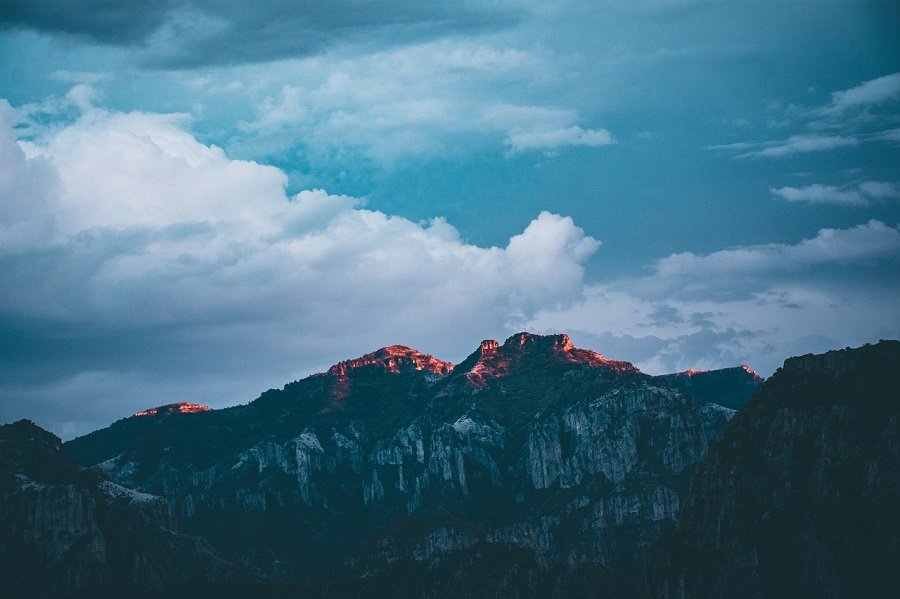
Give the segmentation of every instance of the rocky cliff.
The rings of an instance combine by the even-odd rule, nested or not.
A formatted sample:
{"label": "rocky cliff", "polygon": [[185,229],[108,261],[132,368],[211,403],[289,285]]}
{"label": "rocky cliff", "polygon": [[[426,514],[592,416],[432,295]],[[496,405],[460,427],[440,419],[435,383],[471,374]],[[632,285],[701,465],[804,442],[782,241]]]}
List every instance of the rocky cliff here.
{"label": "rocky cliff", "polygon": [[216,555],[205,540],[178,533],[167,503],[160,497],[126,488],[80,467],[62,453],[59,439],[28,421],[0,426],[0,597],[162,596],[190,596],[199,592],[223,593],[232,584],[247,588],[251,581],[241,577],[232,564]]}
{"label": "rocky cliff", "polygon": [[700,466],[675,528],[665,534],[653,551],[646,570],[645,597],[725,597],[748,598],[779,597],[896,597],[900,582],[900,343],[887,340],[876,345],[788,359],[733,421],[726,435]]}
{"label": "rocky cliff", "polygon": [[[665,380],[644,375],[632,365],[575,347],[565,335],[541,336],[520,333],[501,343],[486,341],[457,367],[404,346],[391,346],[265,394],[249,405],[214,411],[163,410],[167,417],[132,417],[66,445],[66,450],[84,464],[97,467],[119,484],[162,496],[191,533],[205,536],[229,558],[252,570],[260,578],[287,583],[294,589],[334,596],[368,596],[385,592],[395,596],[567,596],[601,588],[625,593],[640,555],[679,510],[680,497],[694,466],[721,436],[734,412],[707,397],[700,399]],[[736,391],[725,382],[720,396],[749,395],[752,385]]]}

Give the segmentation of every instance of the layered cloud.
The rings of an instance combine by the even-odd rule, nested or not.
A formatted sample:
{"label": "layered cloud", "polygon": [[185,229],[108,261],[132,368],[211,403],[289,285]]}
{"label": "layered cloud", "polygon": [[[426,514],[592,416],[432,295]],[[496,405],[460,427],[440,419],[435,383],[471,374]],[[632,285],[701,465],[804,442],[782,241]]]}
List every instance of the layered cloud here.
{"label": "layered cloud", "polygon": [[[6,105],[1,152],[4,157],[0,209],[0,322],[3,354],[17,357],[3,363],[6,396],[26,390],[26,378],[44,376],[45,405],[27,405],[35,418],[51,413],[77,427],[76,409],[53,404],[54,389],[79,389],[120,414],[142,407],[113,381],[165,379],[166,390],[183,377],[183,393],[220,405],[251,399],[254,393],[352,355],[399,341],[458,360],[484,335],[504,335],[543,308],[564,306],[582,297],[584,263],[600,246],[568,218],[543,211],[504,247],[479,247],[462,241],[456,229],[439,217],[421,224],[364,208],[364,201],[311,189],[287,198],[284,173],[272,167],[229,158],[222,149],[200,143],[186,129],[186,116],[139,113],[110,113],[93,107],[73,123],[26,142],[15,142],[8,123],[13,113]],[[228,396],[209,398],[209,379],[230,378],[247,381]]]}
{"label": "layered cloud", "polygon": [[843,187],[815,184],[799,187],[786,186],[779,188],[771,188],[770,192],[774,195],[789,202],[803,202],[813,204],[829,204],[851,206],[862,206],[867,205],[873,200],[883,200],[900,198],[900,185],[894,183],[870,181],[849,187]]}
{"label": "layered cloud", "polygon": [[111,4],[102,0],[77,0],[61,3],[34,2],[29,0],[8,0],[0,10],[0,25],[30,29],[51,34],[76,36],[95,43],[134,48],[145,65],[154,67],[185,68],[270,61],[284,58],[313,55],[342,42],[386,45],[461,32],[500,27],[514,21],[517,13],[504,3],[494,3],[489,7],[477,2],[425,3],[409,0],[375,0],[362,3],[348,0],[281,2],[277,0],[264,0],[249,4],[216,0],[168,0],[157,2],[128,2]]}
{"label": "layered cloud", "polygon": [[784,108],[785,114],[779,116],[789,125],[795,120],[802,131],[783,139],[734,143],[709,146],[709,149],[736,152],[735,156],[739,158],[782,158],[811,153],[820,153],[872,143],[896,142],[896,106],[900,98],[900,73],[894,73],[863,82],[854,88],[832,92],[830,102],[810,109],[800,109],[794,105]]}
{"label": "layered cloud", "polygon": [[854,88],[832,93],[832,100],[830,104],[819,109],[822,114],[829,115],[835,115],[849,110],[879,105],[890,100],[900,98],[900,73],[894,73],[867,81]]}
{"label": "layered cloud", "polygon": [[[598,147],[614,143],[613,134],[605,128],[588,126],[575,109],[546,102],[543,90],[556,89],[561,77],[557,58],[535,50],[526,51],[472,40],[447,42],[441,40],[349,58],[292,62],[283,66],[281,78],[289,82],[257,102],[256,117],[241,124],[242,134],[231,139],[231,148],[245,155],[277,155],[292,149],[320,163],[363,156],[371,163],[388,168],[405,159],[417,161],[463,155],[475,146],[503,145],[508,155],[534,151],[550,155],[572,146]],[[197,87],[209,88],[218,84],[206,79],[196,80]]]}

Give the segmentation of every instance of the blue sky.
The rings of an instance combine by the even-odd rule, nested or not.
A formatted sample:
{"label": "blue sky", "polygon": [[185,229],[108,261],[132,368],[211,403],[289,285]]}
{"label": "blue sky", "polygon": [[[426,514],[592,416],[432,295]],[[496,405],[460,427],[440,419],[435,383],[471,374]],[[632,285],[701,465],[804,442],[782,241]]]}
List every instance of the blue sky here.
{"label": "blue sky", "polygon": [[706,0],[421,2],[392,0],[319,2],[176,0],[154,3],[8,1],[0,11],[0,296],[0,421],[29,417],[65,437],[82,434],[149,405],[194,400],[218,407],[247,402],[263,391],[384,345],[403,343],[458,362],[484,338],[504,338],[515,331],[569,332],[577,343],[655,373],[746,364],[769,376],[785,357],[900,336],[900,9],[886,1],[715,2]]}

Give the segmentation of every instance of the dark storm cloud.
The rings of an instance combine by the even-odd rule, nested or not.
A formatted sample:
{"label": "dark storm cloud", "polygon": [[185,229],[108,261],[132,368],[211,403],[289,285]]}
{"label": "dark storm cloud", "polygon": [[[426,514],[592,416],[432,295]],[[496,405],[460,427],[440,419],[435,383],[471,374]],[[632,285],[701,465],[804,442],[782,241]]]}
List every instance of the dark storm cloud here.
{"label": "dark storm cloud", "polygon": [[171,0],[160,2],[118,2],[107,0],[77,0],[63,3],[31,0],[13,0],[0,7],[0,25],[49,33],[76,35],[100,44],[142,48],[141,63],[150,67],[187,68],[208,65],[228,65],[259,62],[315,54],[336,43],[347,42],[377,45],[386,45],[466,31],[499,27],[516,20],[511,11],[485,7],[473,2],[446,4],[408,0],[330,0],[265,0],[249,3],[220,0]]}
{"label": "dark storm cloud", "polygon": [[6,27],[23,28],[54,34],[72,34],[87,37],[99,43],[113,45],[129,45],[141,42],[164,23],[167,13],[174,7],[175,2],[163,0],[156,2],[121,2],[114,0],[75,0],[60,2],[49,0],[6,0],[0,7],[0,23]]}

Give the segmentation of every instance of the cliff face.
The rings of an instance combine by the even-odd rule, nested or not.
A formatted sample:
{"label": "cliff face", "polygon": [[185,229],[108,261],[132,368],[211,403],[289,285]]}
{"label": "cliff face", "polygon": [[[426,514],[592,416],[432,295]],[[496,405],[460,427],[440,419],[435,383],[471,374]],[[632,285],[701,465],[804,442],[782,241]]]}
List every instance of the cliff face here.
{"label": "cliff face", "polygon": [[147,595],[174,595],[218,587],[216,583],[234,579],[235,572],[231,564],[215,555],[204,540],[177,534],[166,502],[158,497],[128,489],[83,469],[62,454],[59,439],[26,420],[0,427],[0,595],[7,597],[63,597],[99,594],[141,593]]}
{"label": "cliff face", "polygon": [[858,348],[788,359],[735,419],[724,437],[699,468],[676,527],[666,533],[654,550],[647,566],[645,597],[895,597],[900,584],[900,419],[900,343],[893,341]]}
{"label": "cliff face", "polygon": [[401,346],[392,346],[267,393],[245,407],[151,419],[131,418],[66,445],[69,452],[86,464],[95,464],[120,484],[162,496],[191,532],[205,536],[228,557],[252,569],[259,577],[289,583],[292,588],[332,595],[457,596],[517,593],[521,596],[564,596],[597,588],[623,589],[640,555],[675,514],[692,468],[722,434],[734,411],[697,399],[631,366],[576,347],[563,335],[544,337],[522,333],[501,344],[488,341],[457,367]]}

